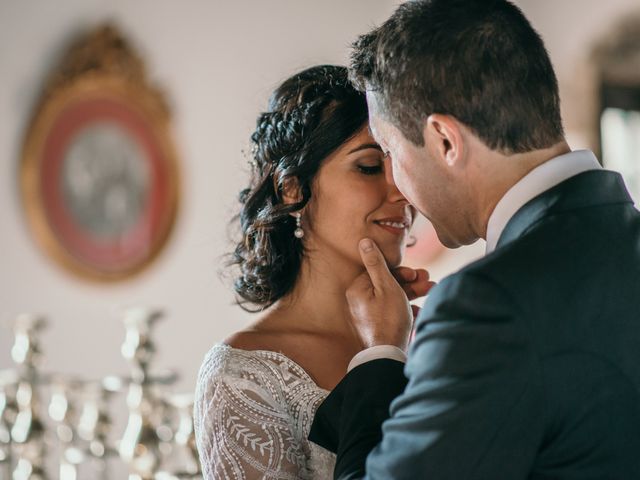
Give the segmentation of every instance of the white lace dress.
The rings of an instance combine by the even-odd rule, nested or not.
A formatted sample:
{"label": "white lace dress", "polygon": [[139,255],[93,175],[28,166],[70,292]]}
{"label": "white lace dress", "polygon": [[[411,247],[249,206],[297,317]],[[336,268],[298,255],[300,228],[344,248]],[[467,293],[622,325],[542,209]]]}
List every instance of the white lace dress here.
{"label": "white lace dress", "polygon": [[336,455],[311,442],[307,438],[316,409],[329,392],[317,386],[308,374],[297,364],[283,354],[270,351],[248,351],[236,349],[224,344],[217,344],[208,352],[200,369],[196,390],[194,421],[196,438],[204,479],[332,479]]}

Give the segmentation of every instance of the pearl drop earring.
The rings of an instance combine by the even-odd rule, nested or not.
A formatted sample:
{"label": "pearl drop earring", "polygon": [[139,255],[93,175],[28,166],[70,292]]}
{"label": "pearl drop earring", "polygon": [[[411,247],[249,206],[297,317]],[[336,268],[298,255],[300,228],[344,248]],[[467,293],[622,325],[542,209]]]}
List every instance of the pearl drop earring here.
{"label": "pearl drop earring", "polygon": [[298,212],[295,214],[296,222],[296,228],[294,231],[294,236],[299,239],[300,239],[305,236],[304,235],[304,231],[301,226],[301,214],[302,213]]}

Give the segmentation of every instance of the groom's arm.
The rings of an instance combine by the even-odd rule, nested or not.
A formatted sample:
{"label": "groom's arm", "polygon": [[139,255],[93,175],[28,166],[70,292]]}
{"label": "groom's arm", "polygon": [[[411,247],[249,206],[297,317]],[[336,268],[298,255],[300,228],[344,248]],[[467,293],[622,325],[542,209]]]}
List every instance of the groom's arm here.
{"label": "groom's arm", "polygon": [[389,416],[389,408],[391,403],[405,388],[407,381],[403,373],[404,363],[397,360],[387,359],[377,359],[363,363],[350,370],[347,375],[333,390],[317,410],[309,437],[312,441],[337,454],[336,472],[350,472],[341,478],[361,478],[364,474],[364,460],[369,453],[381,440],[381,425]]}
{"label": "groom's arm", "polygon": [[423,309],[405,371],[409,381],[406,390],[392,404],[391,417],[383,426],[383,439],[366,461],[367,478],[411,479],[416,477],[433,479],[494,478],[527,479],[541,440],[543,399],[539,365],[530,342],[524,315],[502,288],[486,278],[468,274],[450,277],[433,290]]}
{"label": "groom's arm", "polygon": [[502,289],[484,278],[467,275],[451,277],[433,290],[423,309],[405,370],[409,384],[391,406],[391,417],[384,423],[382,440],[365,460],[371,441],[360,432],[374,429],[379,418],[361,416],[358,411],[366,411],[374,400],[369,396],[358,394],[380,380],[372,376],[355,375],[363,365],[355,369],[340,385],[343,399],[338,426],[338,455],[335,477],[343,479],[361,478],[392,479],[416,478],[449,479],[476,478],[481,471],[489,478],[526,478],[541,438],[541,386],[538,381],[538,368],[521,315]]}

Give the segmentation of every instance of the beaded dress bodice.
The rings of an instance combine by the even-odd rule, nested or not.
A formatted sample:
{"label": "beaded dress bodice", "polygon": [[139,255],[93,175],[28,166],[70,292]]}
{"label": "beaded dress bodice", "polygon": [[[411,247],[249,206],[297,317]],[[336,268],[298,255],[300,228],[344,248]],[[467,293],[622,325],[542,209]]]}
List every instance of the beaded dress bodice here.
{"label": "beaded dress bodice", "polygon": [[204,479],[332,479],[335,462],[334,454],[308,441],[307,438],[316,409],[329,393],[320,388],[301,367],[283,354],[265,350],[253,351],[239,350],[223,344],[217,344],[207,353],[199,372],[194,410],[195,433]]}

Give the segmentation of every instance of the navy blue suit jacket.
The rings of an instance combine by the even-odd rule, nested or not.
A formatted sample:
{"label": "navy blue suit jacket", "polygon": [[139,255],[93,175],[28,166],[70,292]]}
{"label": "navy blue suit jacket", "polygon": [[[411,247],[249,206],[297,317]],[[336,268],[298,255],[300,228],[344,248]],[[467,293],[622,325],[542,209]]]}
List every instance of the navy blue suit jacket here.
{"label": "navy blue suit jacket", "polygon": [[391,360],[377,360],[357,367],[348,374],[319,408],[309,438],[338,453],[335,478],[462,480],[467,479],[552,479],[563,480],[640,479],[640,213],[635,209],[619,174],[599,169],[574,176],[526,203],[507,224],[495,251],[441,282],[429,295],[417,323],[417,333],[406,366]]}

